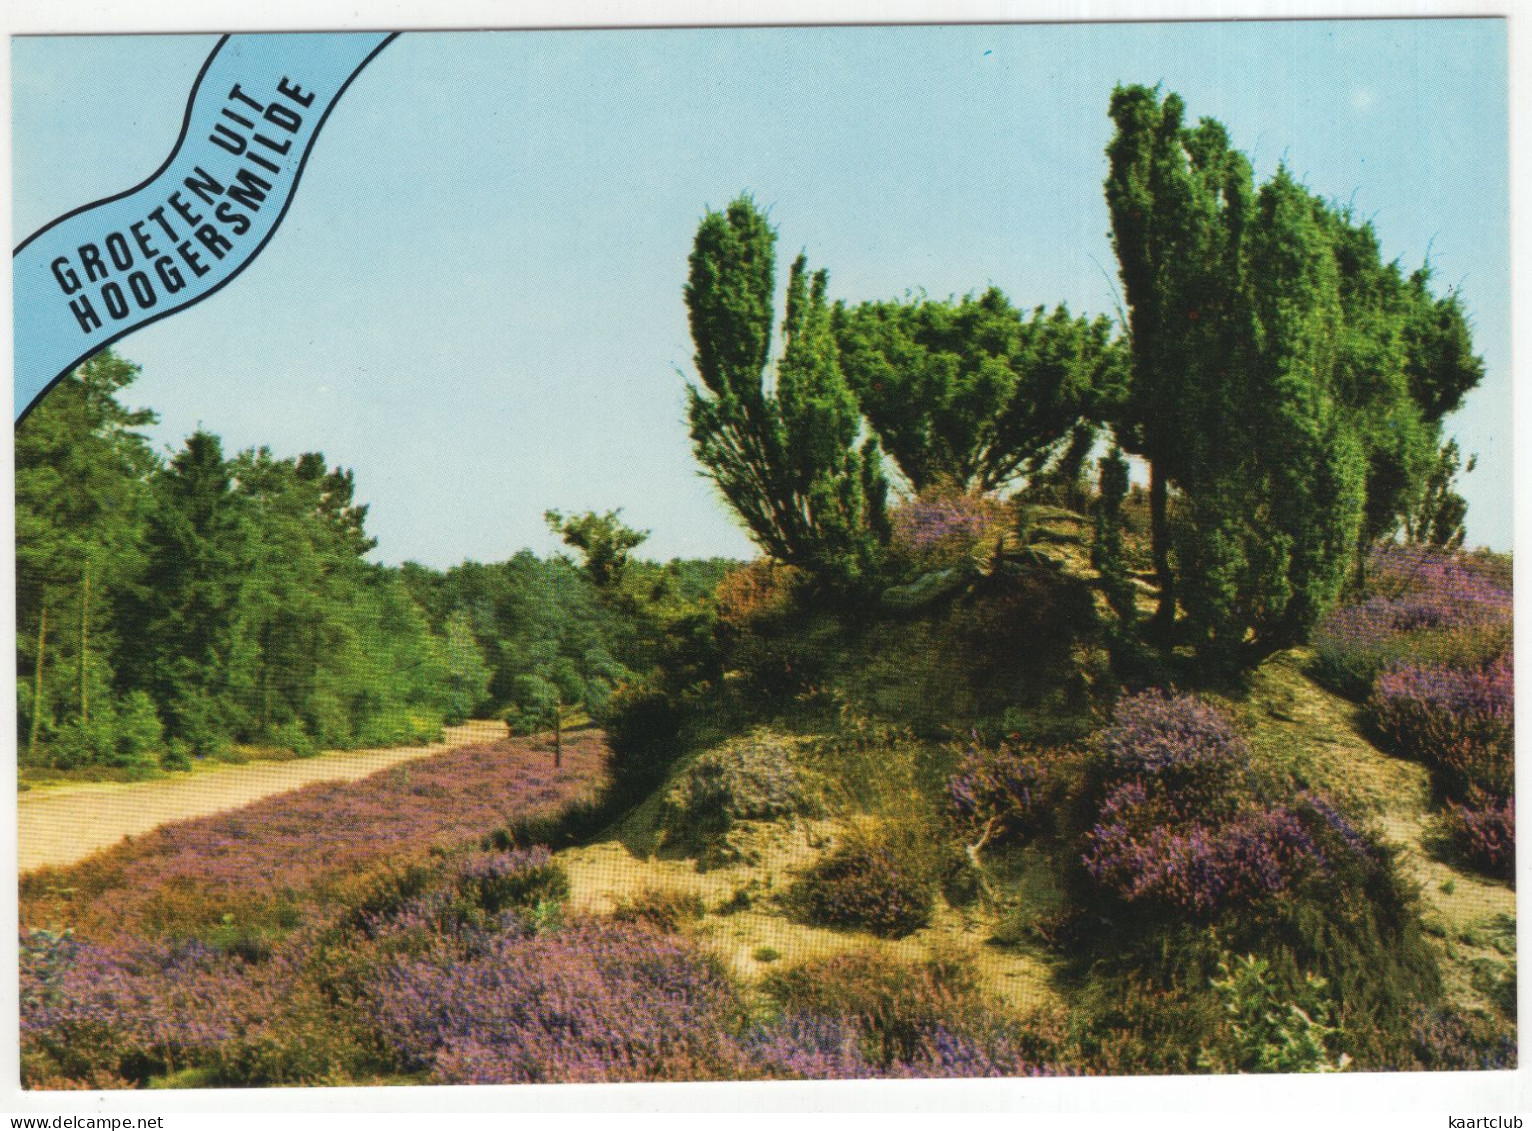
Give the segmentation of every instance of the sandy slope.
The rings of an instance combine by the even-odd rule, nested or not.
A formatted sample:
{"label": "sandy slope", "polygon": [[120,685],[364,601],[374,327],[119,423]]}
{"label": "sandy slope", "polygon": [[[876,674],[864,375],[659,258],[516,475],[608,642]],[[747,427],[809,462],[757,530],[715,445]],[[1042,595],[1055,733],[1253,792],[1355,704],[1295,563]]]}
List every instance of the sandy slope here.
{"label": "sandy slope", "polygon": [[506,731],[503,723],[471,721],[461,726],[446,728],[443,741],[432,745],[326,753],[314,758],[282,762],[258,762],[201,769],[191,775],[138,783],[82,783],[31,790],[18,796],[18,868],[21,874],[41,866],[70,864],[129,835],[142,834],[162,824],[236,808],[273,794],[285,792],[319,781],[358,779],[388,767],[466,744],[504,739]]}

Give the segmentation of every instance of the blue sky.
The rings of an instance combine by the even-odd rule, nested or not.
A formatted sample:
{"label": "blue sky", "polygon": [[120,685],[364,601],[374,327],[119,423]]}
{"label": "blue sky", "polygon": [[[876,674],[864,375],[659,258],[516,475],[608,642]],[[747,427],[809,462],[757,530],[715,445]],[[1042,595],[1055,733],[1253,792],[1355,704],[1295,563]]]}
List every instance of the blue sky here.
{"label": "blue sky", "polygon": [[[652,531],[651,555],[750,554],[749,544],[693,463],[682,417],[692,354],[682,297],[690,241],[702,212],[749,190],[779,228],[779,277],[798,249],[830,271],[831,295],[854,301],[923,290],[939,297],[998,285],[1017,302],[1112,313],[1118,298],[1103,193],[1109,93],[1116,82],[1162,83],[1183,96],[1192,115],[1218,117],[1264,177],[1282,160],[1313,189],[1374,220],[1386,253],[1413,269],[1430,253],[1438,284],[1462,290],[1490,376],[1448,426],[1481,462],[1467,484],[1470,542],[1509,548],[1512,531],[1506,81],[1502,20],[1316,22],[459,33],[401,35],[356,81],[326,124],[282,229],[237,282],[201,304],[124,339],[117,349],[144,368],[129,398],[161,412],[155,442],[174,446],[199,424],[222,435],[229,450],[266,443],[281,455],[316,449],[355,471],[381,561],[496,560],[523,548],[552,549],[542,511],[623,508],[629,522]],[[172,148],[192,80],[216,40],[212,36],[18,39],[12,42],[14,229],[18,241],[62,212],[141,181]]]}

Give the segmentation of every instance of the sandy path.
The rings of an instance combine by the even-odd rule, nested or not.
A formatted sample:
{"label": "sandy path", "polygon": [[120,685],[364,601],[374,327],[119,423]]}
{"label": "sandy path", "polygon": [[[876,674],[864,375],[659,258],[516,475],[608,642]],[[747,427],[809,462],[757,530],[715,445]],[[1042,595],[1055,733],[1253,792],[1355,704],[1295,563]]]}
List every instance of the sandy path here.
{"label": "sandy path", "polygon": [[36,789],[18,795],[18,872],[25,873],[41,866],[70,864],[121,840],[124,836],[141,834],[168,822],[202,816],[246,805],[269,795],[290,791],[315,782],[358,779],[398,764],[471,743],[505,739],[504,723],[471,721],[461,726],[445,728],[443,742],[422,746],[323,753],[319,757],[282,762],[258,762],[201,769],[189,777],[134,783],[82,783]]}

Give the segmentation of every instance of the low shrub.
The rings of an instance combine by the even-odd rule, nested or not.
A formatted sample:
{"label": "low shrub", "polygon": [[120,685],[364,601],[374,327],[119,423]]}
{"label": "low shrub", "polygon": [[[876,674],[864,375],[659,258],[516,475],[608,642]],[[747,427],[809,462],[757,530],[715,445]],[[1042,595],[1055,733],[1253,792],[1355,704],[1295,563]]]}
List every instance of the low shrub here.
{"label": "low shrub", "polygon": [[1208,1067],[1220,1072],[1333,1072],[1345,1068],[1351,1058],[1339,1051],[1341,1030],[1331,1023],[1332,1005],[1326,994],[1326,980],[1305,973],[1291,990],[1272,977],[1269,962],[1253,956],[1228,956],[1220,965],[1220,976],[1212,981],[1212,988],[1228,1014],[1229,1039],[1205,1051],[1203,1061]]}
{"label": "low shrub", "polygon": [[670,834],[679,841],[695,848],[718,838],[743,821],[772,820],[818,809],[795,764],[796,751],[792,742],[763,732],[705,752],[683,771],[665,795],[662,821]]}
{"label": "low shrub", "polygon": [[1303,877],[1326,862],[1297,814],[1284,807],[1254,807],[1220,823],[1192,821],[1176,826],[1139,822],[1124,797],[1128,787],[1113,794],[1106,807],[1121,815],[1088,831],[1083,861],[1088,874],[1127,903],[1145,903],[1203,917],[1229,906],[1246,906],[1292,889]]}
{"label": "low shrub", "polygon": [[361,746],[420,745],[438,741],[442,733],[442,715],[422,707],[393,706],[365,718],[355,734],[351,745]]}
{"label": "low shrub", "polygon": [[[1187,1016],[1165,1031],[1150,1017],[1122,1019],[1145,1039],[1127,1044],[1101,1034],[1094,1046],[1106,1068],[1122,1067],[1134,1056],[1150,1057],[1139,1071],[1190,1071],[1206,1056],[1222,1057],[1232,1065],[1254,1055],[1228,1027],[1227,1001],[1208,1011],[1220,952],[1250,953],[1268,964],[1279,998],[1300,1004],[1317,994],[1329,1002],[1329,1020],[1340,1032],[1324,1042],[1330,1055],[1349,1054],[1363,1067],[1391,1064],[1407,1039],[1408,1010],[1416,1003],[1434,1001],[1440,992],[1440,973],[1419,925],[1416,897],[1391,852],[1357,827],[1326,798],[1306,792],[1280,802],[1243,758],[1243,745],[1226,719],[1209,705],[1186,698],[1149,694],[1124,700],[1102,738],[1094,824],[1082,835],[1078,869],[1069,880],[1073,906],[1059,927],[1102,985],[1137,977],[1142,994],[1163,995]],[[1154,1039],[1180,1041],[1161,1055],[1151,1050]],[[1105,1001],[1098,1006],[1099,1020],[1118,1007]],[[1324,980],[1323,993],[1309,984],[1309,976]]]}
{"label": "low shrub", "polygon": [[1451,552],[1423,545],[1384,543],[1375,547],[1368,556],[1365,572],[1368,592],[1387,597],[1421,596],[1463,618],[1494,619],[1510,615],[1512,593],[1510,557],[1489,551]]}
{"label": "low shrub", "polygon": [[615,796],[635,802],[662,780],[668,767],[678,752],[678,738],[684,715],[682,699],[656,676],[618,686],[609,698],[603,718],[607,738],[612,750],[612,790]]}
{"label": "low shrub", "polygon": [[554,933],[530,936],[503,934],[487,938],[478,953],[443,952],[423,957],[399,959],[378,969],[365,997],[380,1046],[391,1051],[397,1072],[428,1072],[433,1083],[491,1084],[748,1078],[754,1074],[734,1036],[740,1013],[734,987],[720,967],[683,939],[640,924],[573,923]]}
{"label": "low shrub", "polygon": [[1142,788],[1151,802],[1168,807],[1171,815],[1209,817],[1238,804],[1242,776],[1248,766],[1248,750],[1231,721],[1219,709],[1193,696],[1150,690],[1117,701],[1111,724],[1100,732],[1098,741],[1105,758],[1105,775],[1108,786],[1131,784]]}
{"label": "low shrub", "polygon": [[901,938],[927,925],[933,912],[937,885],[927,870],[910,861],[889,838],[856,834],[808,869],[786,894],[789,907],[807,922],[826,926],[864,929],[882,937]]}
{"label": "low shrub", "polygon": [[694,892],[682,892],[671,889],[650,889],[618,901],[611,918],[619,922],[651,924],[658,929],[670,933],[678,931],[686,924],[702,918],[706,910],[702,898]]}
{"label": "low shrub", "polygon": [[1514,785],[1514,682],[1510,657],[1506,654],[1489,666],[1460,670],[1412,665],[1399,666],[1380,675],[1367,707],[1369,721],[1389,749],[1398,754],[1419,760],[1436,770],[1447,793],[1461,797],[1470,787],[1501,798],[1509,797]]}
{"label": "low shrub", "polygon": [[772,620],[788,613],[805,584],[804,574],[796,568],[761,558],[726,572],[716,587],[714,601],[719,622],[734,633],[746,633],[760,622]]}
{"label": "low shrub", "polygon": [[1518,1063],[1517,1047],[1514,1034],[1501,1031],[1488,1018],[1466,1013],[1451,1007],[1432,1008],[1418,1007],[1411,1016],[1411,1062],[1399,1063],[1398,1068],[1417,1068],[1429,1071],[1496,1070],[1516,1069]]}
{"label": "low shrub", "polygon": [[933,570],[965,562],[986,542],[991,543],[1014,525],[1014,514],[1002,501],[981,492],[962,492],[948,487],[927,490],[893,509],[890,515],[891,533],[890,547],[894,560],[910,571]]}
{"label": "low shrub", "polygon": [[143,691],[135,691],[117,701],[107,698],[95,702],[88,722],[75,719],[57,728],[49,738],[46,747],[47,760],[53,768],[67,770],[90,766],[103,766],[142,772],[151,771],[160,764],[159,751],[163,745],[163,726],[151,699]]}
{"label": "low shrub", "polygon": [[1387,545],[1378,547],[1369,557],[1367,594],[1362,600],[1338,607],[1321,621],[1314,634],[1318,677],[1335,690],[1354,699],[1365,699],[1379,675],[1400,664],[1463,668],[1492,663],[1510,644],[1512,602],[1509,584],[1502,584],[1503,572],[1494,563],[1474,555],[1452,555],[1422,547]]}
{"label": "low shrub", "polygon": [[294,756],[300,758],[315,757],[319,752],[319,746],[300,721],[293,720],[278,727],[271,732],[270,741],[276,747],[291,751]]}
{"label": "low shrub", "polygon": [[1180,1075],[1209,1071],[1205,1051],[1227,1037],[1227,1010],[1208,989],[1208,979],[1200,975],[1191,985],[1129,971],[1094,977],[1080,996],[1076,1055],[1083,1070],[1094,1075]]}
{"label": "low shrub", "polygon": [[1515,879],[1515,799],[1500,799],[1477,788],[1469,788],[1463,802],[1448,802],[1440,821],[1440,829],[1455,857],[1467,866],[1513,883]]}
{"label": "low shrub", "polygon": [[1020,842],[1037,835],[1054,831],[1057,817],[1077,783],[1077,757],[1073,751],[1049,750],[1006,743],[991,747],[974,742],[964,749],[957,771],[947,779],[947,792],[954,818],[968,843],[993,843]]}
{"label": "low shrub", "polygon": [[191,769],[193,764],[191,752],[185,743],[177,739],[173,739],[166,747],[160,758],[161,768],[168,771],[186,771]]}
{"label": "low shrub", "polygon": [[1229,908],[1248,908],[1297,889],[1310,875],[1333,872],[1337,854],[1372,858],[1371,844],[1325,799],[1306,793],[1287,805],[1269,802],[1250,771],[1245,746],[1229,720],[1213,706],[1195,698],[1151,691],[1121,700],[1100,741],[1104,764],[1095,824],[1084,833],[1081,861],[1086,875],[1115,900],[1180,916],[1208,917]]}
{"label": "low shrub", "polygon": [[508,910],[533,910],[562,902],[569,894],[568,875],[563,866],[552,858],[547,848],[537,846],[503,853],[491,852],[473,854],[456,867],[456,885],[458,892],[487,914],[496,915]]}
{"label": "low shrub", "polygon": [[269,963],[253,966],[194,941],[176,943],[142,942],[121,946],[104,946],[82,940],[33,932],[21,942],[21,1042],[39,1076],[85,1081],[116,1077],[140,1085],[150,1078],[206,1061],[213,1049],[273,1009],[273,990],[286,987],[289,971]]}
{"label": "low shrub", "polygon": [[996,1076],[1053,1074],[1064,1057],[1067,1027],[1059,1015],[1041,1011],[1025,1018],[1009,1016],[980,995],[971,962],[938,957],[923,963],[901,962],[867,950],[816,960],[769,974],[762,985],[783,1012],[767,1033],[778,1039],[764,1042],[763,1057],[776,1068],[795,1067],[794,1076],[820,1072],[822,1079],[867,1076]]}

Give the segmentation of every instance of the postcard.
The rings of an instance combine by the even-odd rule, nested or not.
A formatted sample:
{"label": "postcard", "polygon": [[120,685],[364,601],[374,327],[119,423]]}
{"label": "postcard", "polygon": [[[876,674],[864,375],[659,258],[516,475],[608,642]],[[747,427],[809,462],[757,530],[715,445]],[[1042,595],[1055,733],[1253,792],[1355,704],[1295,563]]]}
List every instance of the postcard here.
{"label": "postcard", "polygon": [[1258,1094],[1335,1105],[1332,1076],[1390,1097],[1437,1088],[1442,1117],[1511,1119],[1523,1106],[1517,1020],[1508,20],[1476,18],[941,22],[441,29],[386,26],[13,36],[11,43],[17,859],[16,1110],[180,1111],[178,1095],[231,1114],[300,1098],[335,1111],[665,1104],[710,1081],[725,1104],[932,1103],[1061,1110],[1238,1075]]}

